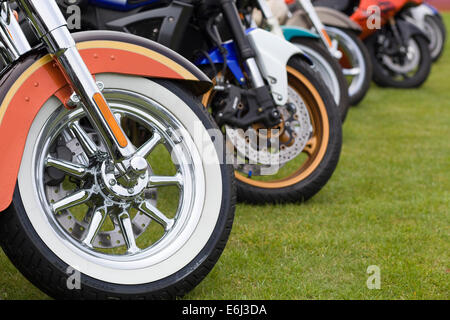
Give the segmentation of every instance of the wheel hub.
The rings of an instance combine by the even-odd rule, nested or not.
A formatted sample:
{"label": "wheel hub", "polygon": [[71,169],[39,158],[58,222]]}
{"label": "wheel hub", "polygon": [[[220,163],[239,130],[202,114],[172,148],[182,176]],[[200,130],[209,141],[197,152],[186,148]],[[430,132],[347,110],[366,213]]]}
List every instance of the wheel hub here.
{"label": "wheel hub", "polygon": [[420,50],[416,43],[412,40],[410,40],[408,46],[399,52],[399,57],[401,58],[396,59],[392,56],[384,54],[382,56],[382,60],[385,65],[391,70],[396,73],[401,74],[406,74],[411,72],[415,70],[418,66],[420,62]]}
{"label": "wheel hub", "polygon": [[[271,144],[278,146],[277,150],[271,150],[274,148],[265,148],[253,143],[245,140],[245,136],[234,130],[227,130],[228,138],[235,143],[234,147],[237,151],[238,157],[244,157],[248,159],[250,163],[242,164],[237,164],[236,168],[241,172],[253,175],[267,175],[274,174],[287,163],[295,158],[302,152],[313,133],[312,122],[306,104],[300,96],[296,93],[294,89],[289,88],[289,104],[279,109],[283,119],[283,124],[280,128],[279,134],[270,137],[266,137]],[[256,130],[252,128],[256,135]]]}
{"label": "wheel hub", "polygon": [[[110,206],[125,209],[132,207],[133,203],[141,198],[156,206],[157,202],[157,190],[147,188],[150,178],[153,174],[153,170],[144,158],[130,160],[130,168],[126,174],[120,174],[118,169],[108,160],[103,161],[101,165],[97,165],[93,170],[94,174],[94,184],[97,194],[91,199],[100,204],[104,203]],[[75,217],[76,213],[66,210],[57,215],[56,218],[62,227],[75,238],[79,239],[83,238],[92,218],[93,211],[89,208],[84,219],[80,220]],[[97,237],[92,245],[98,248],[107,249],[112,249],[124,245],[124,241],[120,229],[118,222],[117,215],[110,212],[110,216],[112,224],[112,230],[103,230],[99,232]],[[138,214],[132,219],[133,228],[136,238],[140,236],[148,227],[151,223],[152,219],[146,215]],[[65,191],[64,182],[52,187],[47,187],[47,193],[53,201],[57,201],[69,194]],[[69,143],[73,156],[73,160],[81,158],[81,151],[76,149]],[[124,182],[128,182],[127,186]]]}
{"label": "wheel hub", "polygon": [[104,186],[103,191],[109,198],[120,202],[132,200],[143,193],[149,184],[151,173],[150,167],[145,159],[141,157],[136,157],[130,160],[130,166],[127,171],[122,173],[117,167],[109,161],[104,161],[101,166],[99,174],[97,178],[98,185]]}

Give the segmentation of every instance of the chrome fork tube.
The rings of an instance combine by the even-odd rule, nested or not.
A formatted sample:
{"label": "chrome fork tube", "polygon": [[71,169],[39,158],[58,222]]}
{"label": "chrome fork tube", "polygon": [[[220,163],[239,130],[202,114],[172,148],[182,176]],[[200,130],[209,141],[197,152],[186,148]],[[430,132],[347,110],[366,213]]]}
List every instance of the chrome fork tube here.
{"label": "chrome fork tube", "polygon": [[327,38],[324,36],[323,31],[325,27],[321,21],[314,8],[310,0],[298,0],[300,4],[303,8],[314,27],[319,34],[319,35],[324,43],[327,47],[330,47],[330,44]]}
{"label": "chrome fork tube", "polygon": [[[44,41],[47,46],[49,51],[57,61],[62,71],[81,101],[83,108],[105,144],[112,159],[116,162],[120,162],[133,156],[136,151],[134,147],[127,138],[116,119],[113,115],[102,94],[77,49],[74,41],[67,27],[67,24],[59,8],[54,0],[17,0],[22,9],[36,31],[39,37]],[[119,156],[115,153],[117,149]]]}
{"label": "chrome fork tube", "polygon": [[326,31],[325,26],[320,19],[313,5],[310,0],[298,0],[298,1],[305,12],[325,45],[329,50],[333,57],[337,59],[342,58],[342,54],[337,47],[337,43],[333,43],[333,42],[329,37]]}
{"label": "chrome fork tube", "polygon": [[253,48],[245,33],[244,27],[242,24],[239,13],[236,7],[234,0],[220,0],[223,12],[228,22],[235,41],[240,52],[242,58],[247,66],[251,76],[251,81],[254,88],[260,88],[265,86],[265,82],[259,67],[255,58],[256,56],[255,48]]}
{"label": "chrome fork tube", "polygon": [[8,2],[0,2],[0,54],[2,59],[5,64],[10,64],[19,59],[19,57],[30,51],[31,47],[13,13],[9,6]]}
{"label": "chrome fork tube", "polygon": [[265,83],[259,67],[255,58],[248,58],[245,62],[249,71],[252,76],[251,80],[253,88],[260,88],[265,86]]}
{"label": "chrome fork tube", "polygon": [[277,17],[275,17],[272,11],[267,2],[267,0],[258,0],[258,4],[263,15],[267,21],[268,25],[271,27],[271,31],[281,37],[284,38],[284,34]]}

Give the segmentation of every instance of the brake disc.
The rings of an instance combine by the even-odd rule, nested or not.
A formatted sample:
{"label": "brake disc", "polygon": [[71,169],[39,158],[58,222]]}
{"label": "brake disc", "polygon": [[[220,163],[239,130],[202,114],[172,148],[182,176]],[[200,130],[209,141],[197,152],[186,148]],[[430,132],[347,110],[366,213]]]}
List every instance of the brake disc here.
{"label": "brake disc", "polygon": [[312,136],[313,130],[309,113],[306,105],[301,96],[293,89],[289,87],[288,98],[289,96],[288,104],[278,108],[283,120],[282,128],[279,133],[270,134],[269,129],[265,135],[262,135],[252,127],[245,132],[227,127],[226,133],[227,137],[227,147],[232,149],[235,156],[235,169],[247,174],[260,175],[273,174],[287,163],[297,157],[303,150]]}

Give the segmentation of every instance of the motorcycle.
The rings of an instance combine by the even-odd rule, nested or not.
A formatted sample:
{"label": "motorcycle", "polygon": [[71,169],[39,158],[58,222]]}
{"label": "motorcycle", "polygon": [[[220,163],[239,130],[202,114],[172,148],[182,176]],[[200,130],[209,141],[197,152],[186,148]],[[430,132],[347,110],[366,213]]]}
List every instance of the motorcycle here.
{"label": "motorcycle", "polygon": [[[427,79],[431,70],[432,61],[429,46],[429,40],[423,32],[414,24],[404,18],[403,13],[406,9],[423,4],[423,0],[392,0],[388,1],[370,0],[363,0],[359,1],[344,1],[340,9],[345,12],[350,12],[354,10],[350,18],[361,26],[363,31],[360,36],[364,41],[369,51],[374,68],[374,75],[373,80],[379,85],[400,88],[413,88],[420,87]],[[332,0],[319,0],[332,4]]]}
{"label": "motorcycle", "polygon": [[156,1],[145,3],[89,0],[82,7],[82,25],[87,28],[116,30],[140,35],[157,41],[180,53],[189,60],[194,62],[208,74],[215,84],[215,88],[203,96],[202,102],[212,115],[225,134],[230,162],[234,164],[239,200],[255,203],[304,201],[316,194],[326,183],[333,174],[339,158],[342,142],[342,129],[340,113],[329,90],[311,67],[311,61],[299,48],[270,32],[248,26],[245,18],[256,8],[252,1],[216,0],[176,1]]}
{"label": "motorcycle", "polygon": [[427,3],[425,3],[416,7],[408,8],[401,13],[403,19],[419,27],[429,39],[429,47],[432,59],[435,63],[441,57],[444,50],[446,39],[446,28],[442,17],[437,9]]}
{"label": "motorcycle", "polygon": [[[226,150],[215,143],[220,132],[208,113],[204,111],[194,96],[205,94],[213,85],[207,76],[179,55],[156,43],[139,37],[111,31],[82,32],[71,35],[66,22],[54,0],[18,0],[14,3],[0,1],[0,54],[3,64],[0,92],[0,148],[4,156],[0,161],[0,241],[4,251],[15,266],[35,285],[53,298],[109,299],[172,298],[192,290],[214,266],[224,248],[233,222],[235,197],[233,183],[232,168],[220,161]],[[12,5],[16,5],[35,34],[36,46],[32,46],[20,25]],[[125,129],[124,122],[136,123],[142,138],[139,144],[132,143],[133,133]]]}
{"label": "motorcycle", "polygon": [[289,10],[283,0],[257,0],[261,10],[254,13],[252,18],[255,20],[255,24],[267,29],[279,35],[294,44],[307,54],[313,63],[316,70],[318,71],[326,85],[330,90],[341,113],[342,121],[345,121],[350,104],[349,99],[347,80],[344,75],[337,59],[335,59],[321,42],[320,37],[316,34],[305,29],[297,27],[280,26],[287,18]]}
{"label": "motorcycle", "polygon": [[[331,1],[324,3],[322,1],[298,0],[286,0],[291,12],[290,17],[285,21],[286,26],[296,26],[313,30],[319,35],[323,43],[330,51],[333,56],[338,59],[348,82],[350,102],[351,105],[357,105],[363,100],[369,90],[372,79],[373,69],[369,53],[365,45],[358,37],[362,31],[361,27],[344,14],[334,8],[341,8],[344,1]],[[331,7],[322,6],[325,4]]]}

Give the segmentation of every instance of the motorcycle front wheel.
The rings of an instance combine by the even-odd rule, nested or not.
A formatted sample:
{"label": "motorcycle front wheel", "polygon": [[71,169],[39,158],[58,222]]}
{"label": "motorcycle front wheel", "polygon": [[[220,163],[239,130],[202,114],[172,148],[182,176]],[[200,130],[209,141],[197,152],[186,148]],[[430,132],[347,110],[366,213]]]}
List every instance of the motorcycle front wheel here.
{"label": "motorcycle front wheel", "polygon": [[[224,130],[227,138],[228,153],[234,161],[238,200],[249,203],[258,204],[292,202],[301,202],[310,199],[324,187],[333,174],[338,163],[342,146],[342,129],[341,114],[334,101],[333,97],[318,73],[308,64],[300,58],[294,56],[289,62],[287,68],[289,92],[288,104],[278,108],[282,116],[282,122],[274,128],[265,128],[262,124],[255,123],[245,131],[226,126]],[[206,107],[214,112],[214,106],[224,98],[216,92],[212,91],[204,96],[203,102]],[[262,141],[268,141],[276,143],[269,146],[265,144],[257,144]],[[242,114],[246,112],[245,106],[241,106]],[[273,129],[277,132],[272,135],[268,136]],[[212,74],[210,69],[206,74]]]}
{"label": "motorcycle front wheel", "polygon": [[368,92],[372,80],[373,68],[369,52],[364,44],[356,35],[353,31],[329,26],[327,25],[326,30],[332,40],[337,40],[339,49],[343,55],[340,61],[344,75],[347,79],[348,83],[350,102],[351,105],[358,105],[364,98]]}
{"label": "motorcycle front wheel", "polygon": [[424,35],[415,34],[410,37],[405,48],[405,52],[398,52],[392,53],[391,47],[396,47],[397,44],[389,42],[384,34],[376,33],[370,37],[365,41],[370,54],[374,69],[373,79],[376,84],[382,87],[405,88],[416,88],[421,86],[428,78],[430,74],[432,65],[431,53],[430,53],[427,40]]}
{"label": "motorcycle front wheel", "polygon": [[184,295],[202,281],[213,267],[224,249],[233,223],[235,199],[232,168],[223,164],[224,148],[217,147],[213,141],[217,128],[210,116],[191,94],[172,82],[112,74],[97,75],[96,80],[104,83],[104,94],[119,122],[135,123],[135,133],[123,126],[130,141],[143,141],[137,148],[145,151],[148,168],[147,174],[136,177],[137,181],[130,186],[126,177],[115,175],[117,169],[109,159],[99,138],[88,121],[82,109],[66,110],[56,98],[49,99],[36,116],[28,135],[12,204],[0,217],[1,246],[12,262],[33,284],[52,297],[65,299],[166,299]]}

